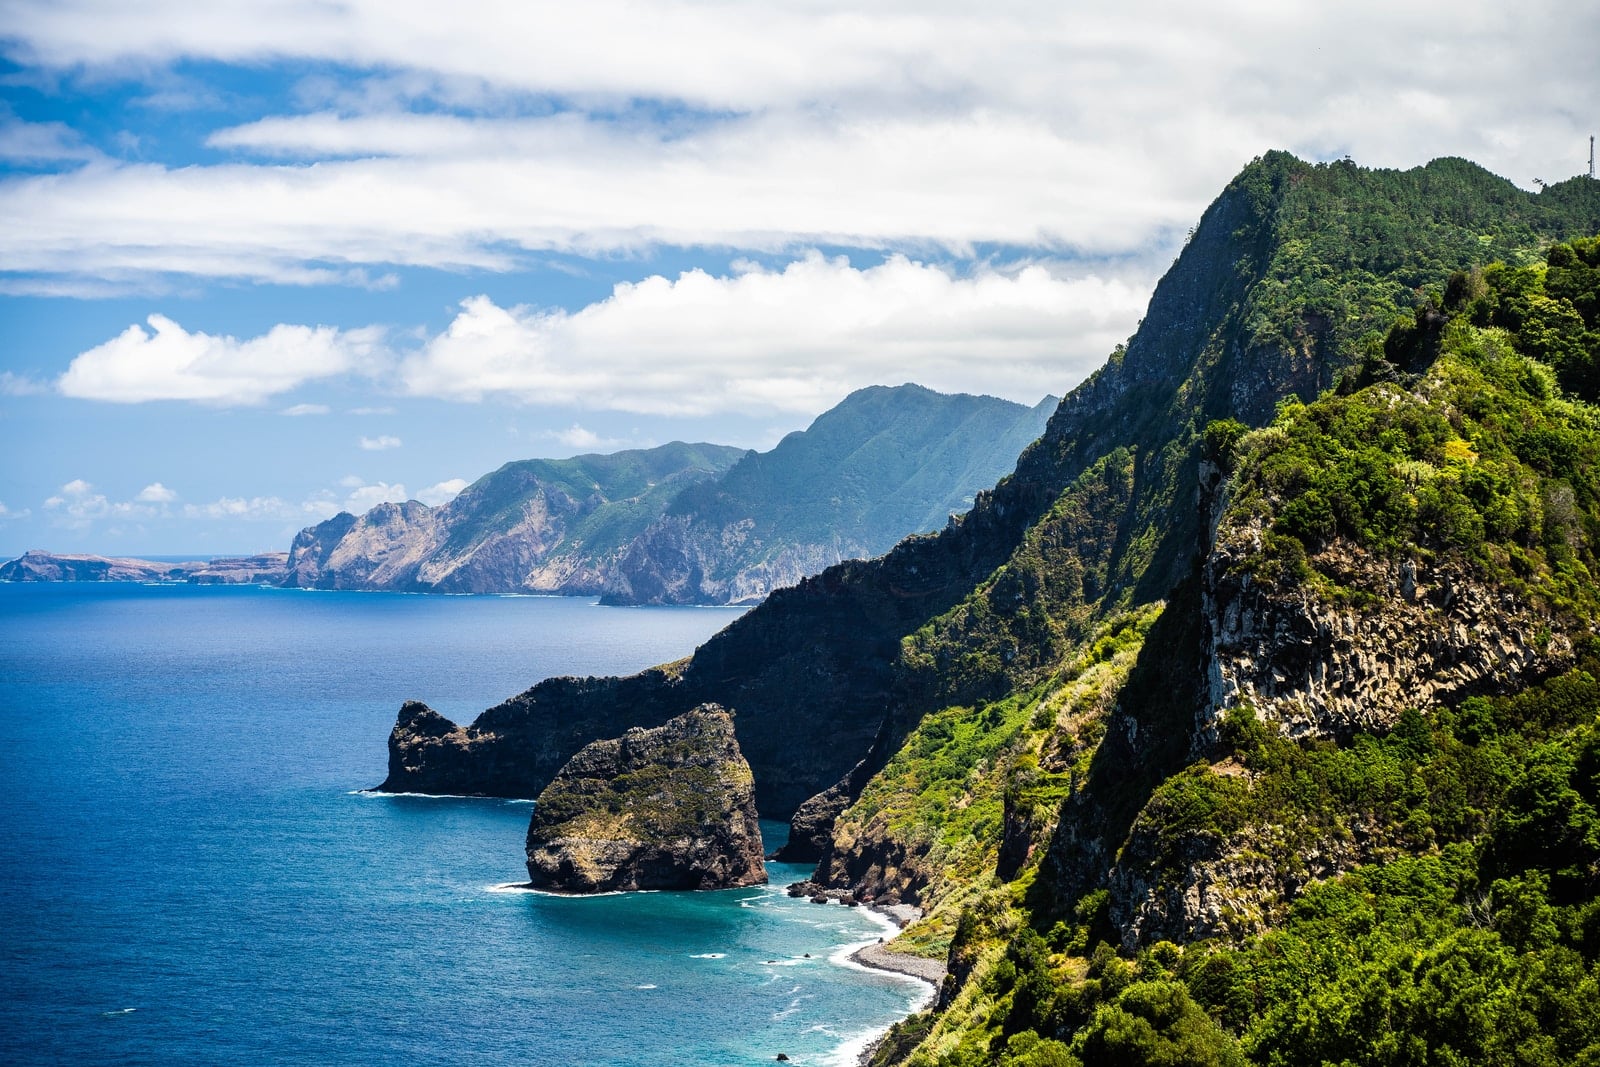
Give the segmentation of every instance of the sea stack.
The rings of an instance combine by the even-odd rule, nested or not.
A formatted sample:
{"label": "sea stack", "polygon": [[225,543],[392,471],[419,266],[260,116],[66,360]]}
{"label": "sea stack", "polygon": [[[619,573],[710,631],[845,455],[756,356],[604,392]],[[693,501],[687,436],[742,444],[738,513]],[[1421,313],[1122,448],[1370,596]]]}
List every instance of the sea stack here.
{"label": "sea stack", "polygon": [[735,739],[732,713],[716,704],[704,704],[653,729],[632,728],[619,738],[592,742],[571,758],[538,797],[527,836],[527,863],[531,887],[575,894],[650,889],[718,889],[767,882],[751,771]]}

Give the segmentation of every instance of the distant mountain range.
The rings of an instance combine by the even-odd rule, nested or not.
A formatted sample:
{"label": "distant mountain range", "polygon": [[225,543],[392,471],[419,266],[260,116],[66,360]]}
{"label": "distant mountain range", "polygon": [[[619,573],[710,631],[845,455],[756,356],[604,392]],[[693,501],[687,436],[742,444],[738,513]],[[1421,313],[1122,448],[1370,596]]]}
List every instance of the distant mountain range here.
{"label": "distant mountain range", "polygon": [[1020,452],[1041,433],[1058,400],[1048,396],[1032,408],[989,396],[948,395],[910,384],[861,389],[765,454],[721,445],[673,443],[645,450],[512,462],[479,479],[446,504],[382,503],[361,516],[344,512],[298,533],[288,553],[226,579],[189,565],[31,553],[0,568],[0,580],[255,581],[292,587],[451,593],[533,593],[598,596],[613,604],[712,604],[752,602],[840,561],[879,555],[908,535],[933,531],[973,505],[974,495],[1011,470]]}
{"label": "distant mountain range", "polygon": [[879,555],[906,535],[937,529],[1012,466],[1021,450],[1039,435],[1057,401],[1052,397],[1031,408],[991,397],[948,395],[909,385],[863,388],[765,454],[714,445],[675,443],[647,450],[511,463],[480,479],[443,506],[383,503],[359,518],[346,512],[301,532],[291,548],[286,584],[299,587],[446,592],[600,595],[615,604],[752,602],[841,560]]}

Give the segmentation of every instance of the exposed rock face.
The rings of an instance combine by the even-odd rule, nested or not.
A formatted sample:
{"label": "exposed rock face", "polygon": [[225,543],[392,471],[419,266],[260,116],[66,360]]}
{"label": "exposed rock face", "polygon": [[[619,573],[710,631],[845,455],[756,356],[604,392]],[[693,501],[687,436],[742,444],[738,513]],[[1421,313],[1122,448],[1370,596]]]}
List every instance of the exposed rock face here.
{"label": "exposed rock face", "polygon": [[1341,586],[1371,595],[1371,607],[1327,604],[1312,587],[1275,588],[1254,579],[1240,564],[1260,547],[1261,526],[1257,520],[1224,527],[1205,565],[1205,617],[1210,630],[1208,679],[1211,722],[1202,723],[1200,743],[1208,741],[1217,716],[1226,708],[1246,702],[1293,737],[1345,738],[1360,730],[1387,731],[1405,708],[1451,703],[1474,693],[1507,691],[1570,660],[1572,644],[1557,622],[1504,588],[1487,584],[1458,563],[1431,565],[1411,559],[1385,560],[1348,543],[1336,542],[1310,561],[1319,573],[1337,576]]}
{"label": "exposed rock face", "polygon": [[172,563],[130,558],[75,554],[57,554],[35,550],[0,565],[0,581],[35,582],[180,582],[192,584],[280,584],[285,578],[288,556],[284,553],[272,553],[243,557],[229,557]]}
{"label": "exposed rock face", "polygon": [[1281,919],[1289,904],[1305,887],[1348,870],[1372,858],[1371,843],[1361,840],[1327,840],[1309,848],[1300,845],[1290,852],[1273,828],[1253,828],[1250,832],[1229,838],[1206,832],[1188,834],[1178,845],[1175,856],[1159,858],[1153,836],[1146,828],[1133,832],[1110,875],[1110,916],[1128,950],[1162,940],[1185,942],[1208,937],[1238,938],[1261,931]]}
{"label": "exposed rock face", "polygon": [[653,729],[631,729],[617,739],[592,742],[571,758],[537,799],[527,836],[527,864],[532,887],[576,893],[650,889],[717,889],[767,882],[751,772],[735,741],[732,714],[709,703]]}

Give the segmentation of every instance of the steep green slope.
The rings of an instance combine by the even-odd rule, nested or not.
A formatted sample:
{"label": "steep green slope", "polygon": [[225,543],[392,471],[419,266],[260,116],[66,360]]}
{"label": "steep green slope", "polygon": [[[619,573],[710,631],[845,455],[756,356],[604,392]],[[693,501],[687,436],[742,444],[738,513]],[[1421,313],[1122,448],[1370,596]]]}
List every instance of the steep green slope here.
{"label": "steep green slope", "polygon": [[911,384],[861,389],[768,452],[749,454],[723,476],[683,491],[619,559],[604,596],[609,603],[716,603],[760,600],[774,588],[793,583],[843,559],[879,556],[907,535],[941,528],[952,514],[970,509],[975,495],[1009,471],[1024,448],[1039,436],[1058,400],[1050,396],[1031,409],[991,397],[942,394]]}
{"label": "steep green slope", "polygon": [[[944,1013],[909,1020],[879,1052],[879,1063],[1600,1063],[1600,925],[1600,640],[1600,411],[1556,385],[1584,394],[1594,346],[1600,241],[1550,247],[1548,264],[1453,275],[1399,320],[1321,400],[1283,402],[1270,427],[1250,434],[1236,421],[1208,425],[1200,464],[1208,557],[1145,629],[1120,687],[1092,702],[1088,715],[1048,716],[1051,695],[1090,678],[1085,652],[1024,699],[1037,702],[1033,738],[997,756],[977,742],[987,710],[931,715],[841,820],[837,843],[862,854],[938,860],[961,811],[1005,791],[1004,824],[977,837],[994,866],[938,866],[918,889],[934,911],[913,943],[951,949]],[[923,783],[962,755],[925,744],[930,723],[973,758],[954,793],[936,794]],[[899,795],[900,815],[865,849],[850,835],[882,818],[879,797]],[[1023,798],[1052,776],[1053,829]],[[1039,863],[1005,863],[1015,832],[1035,843]]]}

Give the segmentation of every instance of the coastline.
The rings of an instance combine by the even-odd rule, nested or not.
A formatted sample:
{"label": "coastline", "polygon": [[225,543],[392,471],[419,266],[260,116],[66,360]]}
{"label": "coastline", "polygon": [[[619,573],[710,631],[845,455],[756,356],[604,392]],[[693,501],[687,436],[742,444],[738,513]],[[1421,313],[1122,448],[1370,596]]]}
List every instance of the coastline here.
{"label": "coastline", "polygon": [[[902,1019],[924,1009],[934,1001],[947,971],[945,962],[900,952],[888,947],[884,938],[863,944],[835,958],[838,962],[895,975],[922,983],[927,989],[920,1002],[911,1004]],[[892,1023],[874,1032],[858,1036],[841,1047],[839,1062],[866,1067],[891,1027]],[[921,915],[921,910],[911,905],[869,905],[863,909],[882,925],[890,938]]]}

